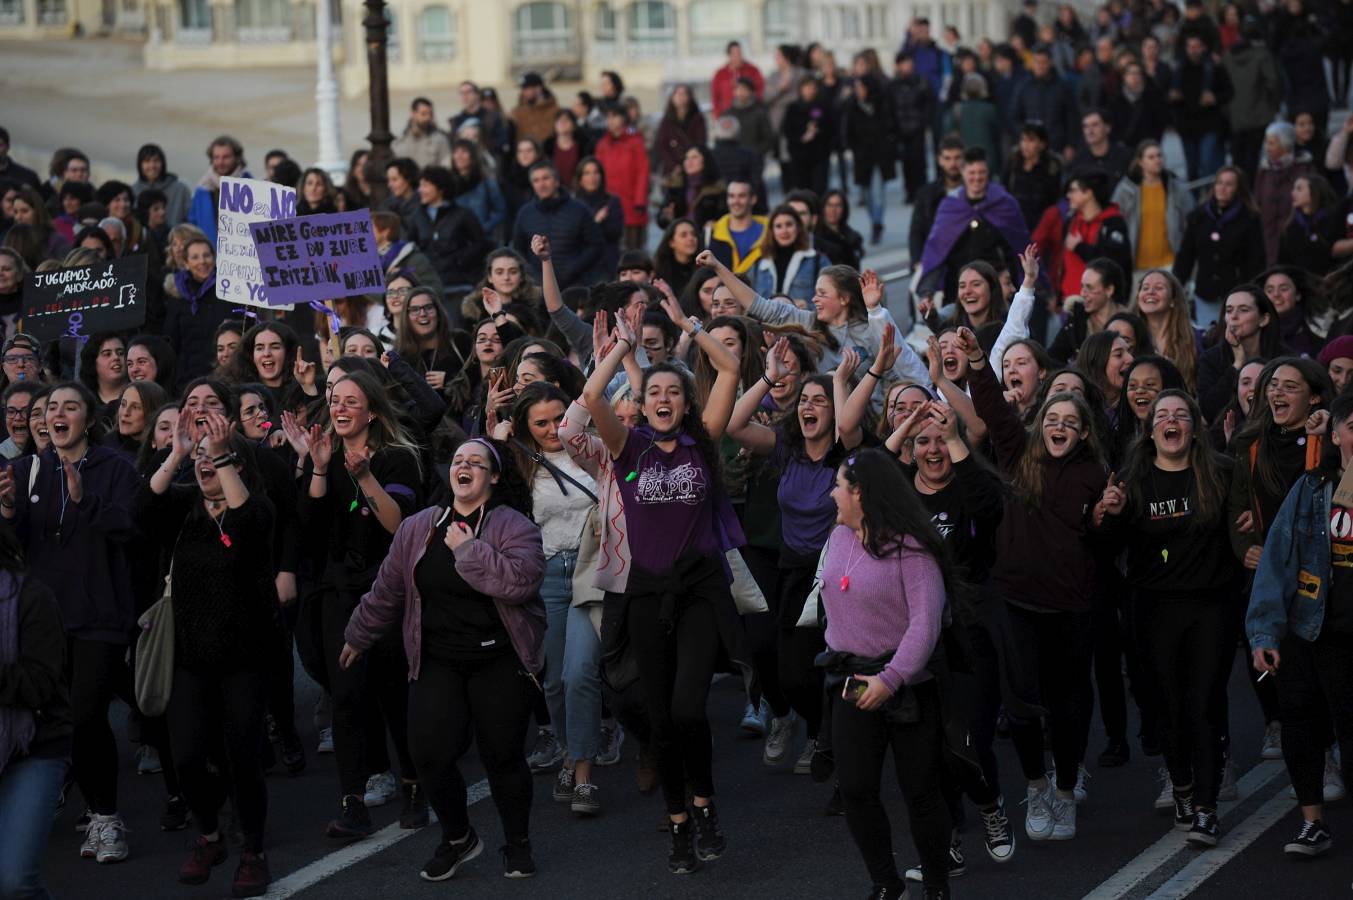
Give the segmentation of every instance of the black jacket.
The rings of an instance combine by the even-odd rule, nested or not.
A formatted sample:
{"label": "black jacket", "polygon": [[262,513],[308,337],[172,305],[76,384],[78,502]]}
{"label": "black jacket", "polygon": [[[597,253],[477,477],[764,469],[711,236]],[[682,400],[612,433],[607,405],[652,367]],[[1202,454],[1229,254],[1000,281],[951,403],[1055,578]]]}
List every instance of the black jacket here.
{"label": "black jacket", "polygon": [[416,216],[417,226],[425,232],[427,238],[419,245],[436,269],[444,287],[473,285],[482,275],[484,257],[490,248],[484,237],[482,226],[472,211],[448,201],[437,208],[435,219],[425,207],[420,207]]}
{"label": "black jacket", "polygon": [[884,95],[867,107],[853,97],[844,104],[842,115],[842,129],[844,144],[852,152],[854,160],[853,173],[855,184],[863,187],[869,184],[875,171],[879,172],[885,182],[896,178],[896,133],[891,106]]}
{"label": "black jacket", "polygon": [[71,751],[73,730],[67,681],[64,674],[67,639],[63,627],[61,613],[52,591],[39,579],[26,575],[16,597],[3,598],[0,602],[18,604],[18,656],[12,663],[0,666],[0,706],[31,710],[34,716],[35,732],[28,746],[28,756],[35,758],[69,758]]}
{"label": "black jacket", "polygon": [[228,304],[216,297],[214,273],[209,284],[198,285],[188,279],[180,279],[167,287],[164,334],[177,356],[177,389],[181,391],[193,379],[211,373],[216,365],[215,331],[222,321],[235,317]]}
{"label": "black jacket", "polygon": [[1048,129],[1050,140],[1049,147],[1052,152],[1059,153],[1066,147],[1075,145],[1080,131],[1076,102],[1069,87],[1053,73],[1044,79],[1032,77],[1023,84],[1015,98],[1013,118],[1018,122],[1039,121]]}
{"label": "black jacket", "polygon": [[1045,210],[1061,198],[1062,173],[1063,169],[1059,157],[1047,150],[1032,170],[1026,170],[1020,153],[1017,148],[1008,158],[1002,176],[1002,184],[1018,203],[1026,225],[1031,233],[1036,229]]}
{"label": "black jacket", "polygon": [[839,231],[830,230],[819,221],[819,224],[813,235],[814,247],[835,264],[846,265],[858,270],[864,254],[863,236],[848,225],[843,225]]}
{"label": "black jacket", "polygon": [[1205,300],[1220,302],[1232,287],[1254,280],[1264,268],[1266,259],[1262,227],[1258,215],[1243,207],[1231,207],[1224,213],[1219,213],[1212,198],[1188,213],[1184,234],[1172,268],[1173,274],[1186,284],[1191,276],[1195,282],[1195,295]]}
{"label": "black jacket", "polygon": [[598,273],[604,246],[601,232],[589,208],[562,190],[546,200],[533,200],[522,206],[517,215],[512,234],[512,245],[526,260],[531,273],[539,284],[541,277],[540,262],[530,250],[531,237],[536,233],[549,236],[553,265],[561,290],[576,284],[588,284]]}
{"label": "black jacket", "polygon": [[887,91],[893,114],[897,136],[905,140],[921,137],[934,122],[936,98],[928,81],[917,73],[906,78],[895,77],[887,83]]}
{"label": "black jacket", "polygon": [[[1228,122],[1224,112],[1234,93],[1229,75],[1223,66],[1206,57],[1200,64],[1183,62],[1174,73],[1171,104],[1176,129],[1181,137],[1192,138],[1210,133],[1224,136],[1228,129]],[[1204,91],[1211,91],[1216,102],[1208,106],[1202,105],[1201,99]]]}
{"label": "black jacket", "polygon": [[1338,208],[1333,208],[1317,215],[1313,221],[1302,221],[1295,215],[1281,233],[1277,261],[1280,265],[1297,266],[1317,276],[1327,275],[1334,267],[1335,263],[1332,253],[1333,244],[1344,236],[1344,219],[1338,215]]}
{"label": "black jacket", "polygon": [[951,188],[946,185],[942,177],[924,185],[918,190],[913,203],[913,210],[909,233],[909,247],[912,269],[919,267],[925,246],[934,222],[939,205]]}
{"label": "black jacket", "polygon": [[1161,141],[1169,123],[1169,119],[1164,96],[1155,85],[1147,81],[1141,94],[1135,102],[1121,92],[1110,101],[1109,114],[1113,137],[1127,147],[1134,148],[1143,140]]}
{"label": "black jacket", "polygon": [[[829,104],[820,99],[811,103],[796,99],[787,107],[781,126],[781,131],[789,157],[795,162],[807,166],[812,166],[828,159],[836,145],[837,135],[837,114]],[[813,139],[808,141],[803,140],[810,123],[816,123],[816,133]]]}

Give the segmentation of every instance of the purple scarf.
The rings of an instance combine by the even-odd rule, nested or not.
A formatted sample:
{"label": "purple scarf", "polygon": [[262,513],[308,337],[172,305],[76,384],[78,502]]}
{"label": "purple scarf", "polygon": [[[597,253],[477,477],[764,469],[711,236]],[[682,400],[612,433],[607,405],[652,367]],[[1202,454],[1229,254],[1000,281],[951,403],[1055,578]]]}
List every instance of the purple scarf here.
{"label": "purple scarf", "polygon": [[379,254],[380,263],[383,270],[388,270],[403,249],[410,242],[403,240],[398,240],[391,243],[388,249],[384,252]]}
{"label": "purple scarf", "polygon": [[174,283],[181,296],[190,302],[192,315],[196,315],[199,302],[210,295],[214,294],[216,275],[215,268],[205,281],[195,286],[190,274],[186,269],[175,272]]}
{"label": "purple scarf", "polygon": [[[0,571],[0,666],[12,665],[18,661],[19,647],[18,599],[23,580],[6,571]],[[33,711],[23,706],[0,706],[0,774],[11,759],[26,755],[36,729]]]}
{"label": "purple scarf", "polygon": [[1219,231],[1240,214],[1241,204],[1233,203],[1220,213],[1217,209],[1215,200],[1210,200],[1203,205],[1204,212],[1214,223],[1215,228]]}

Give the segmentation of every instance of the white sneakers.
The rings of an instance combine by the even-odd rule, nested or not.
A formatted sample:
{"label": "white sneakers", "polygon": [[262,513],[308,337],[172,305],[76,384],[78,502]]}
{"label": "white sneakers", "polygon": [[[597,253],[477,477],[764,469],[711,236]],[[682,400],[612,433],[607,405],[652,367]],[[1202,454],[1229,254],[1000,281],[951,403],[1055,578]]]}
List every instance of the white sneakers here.
{"label": "white sneakers", "polygon": [[129,855],[129,847],[127,842],[125,825],[118,814],[106,815],[95,815],[91,816],[85,839],[80,849],[80,857],[85,858],[94,858],[100,865],[124,861]]}
{"label": "white sneakers", "polygon": [[1026,818],[1025,827],[1027,836],[1032,840],[1039,841],[1051,838],[1055,824],[1052,811],[1053,789],[1050,782],[1042,790],[1030,783],[1026,790]]}
{"label": "white sneakers", "polygon": [[392,772],[388,771],[370,777],[367,782],[363,801],[368,808],[383,805],[388,802],[399,793],[399,782]]}

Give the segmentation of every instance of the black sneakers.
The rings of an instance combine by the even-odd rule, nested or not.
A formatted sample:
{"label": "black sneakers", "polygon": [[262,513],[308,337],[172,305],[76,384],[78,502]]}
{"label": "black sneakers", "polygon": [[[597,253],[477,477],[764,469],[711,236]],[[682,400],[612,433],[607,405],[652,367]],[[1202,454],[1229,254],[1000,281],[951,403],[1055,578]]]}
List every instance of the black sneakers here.
{"label": "black sneakers", "polygon": [[427,826],[430,820],[427,801],[419,783],[402,783],[401,788],[404,798],[404,804],[399,817],[400,828],[406,830],[418,829]]}
{"label": "black sneakers", "polygon": [[706,807],[693,807],[692,816],[695,823],[696,841],[696,853],[700,860],[707,861],[716,859],[726,850],[726,840],[719,825],[716,810],[712,802]]}
{"label": "black sneakers", "polygon": [[531,851],[529,839],[518,842],[510,842],[499,849],[502,856],[504,877],[514,879],[522,879],[534,876],[537,870]]}
{"label": "black sneakers", "polygon": [[845,816],[845,810],[844,803],[838,782],[835,786],[833,793],[829,801],[824,810],[824,815],[829,816]]}
{"label": "black sneakers", "polygon": [[1332,835],[1321,820],[1313,821],[1304,821],[1296,838],[1284,846],[1285,853],[1294,858],[1319,856],[1328,851],[1332,844]]}
{"label": "black sneakers", "polygon": [[907,888],[904,881],[882,884],[875,884],[866,900],[900,900],[907,897]]}
{"label": "black sneakers", "polygon": [[1198,807],[1196,811],[1193,823],[1186,838],[1188,844],[1195,847],[1204,848],[1215,847],[1219,841],[1220,833],[1218,817],[1215,810]]}
{"label": "black sneakers", "polygon": [[694,824],[693,817],[688,816],[685,821],[678,823],[669,821],[669,830],[671,837],[671,849],[669,853],[669,871],[674,874],[685,874],[695,871],[698,866],[698,859],[694,846]]}
{"label": "black sneakers", "polygon": [[461,865],[477,857],[482,851],[483,846],[476,832],[471,828],[469,834],[459,842],[453,843],[444,840],[437,845],[432,859],[425,863],[420,873],[420,877],[429,881],[443,881],[453,877]]}
{"label": "black sneakers", "polygon": [[[1194,826],[1196,815],[1192,794],[1181,794],[1175,791],[1173,795],[1174,814],[1174,829],[1182,831],[1190,831]],[[1215,821],[1215,810],[1212,815]]]}
{"label": "black sneakers", "polygon": [[166,802],[164,811],[160,819],[160,828],[165,831],[174,831],[181,830],[187,827],[190,817],[190,811],[185,799],[180,796],[170,796]]}
{"label": "black sneakers", "polygon": [[329,822],[326,831],[328,837],[341,839],[357,839],[366,837],[374,833],[374,827],[368,810],[361,797],[356,795],[345,795],[342,801],[342,811],[340,817]]}

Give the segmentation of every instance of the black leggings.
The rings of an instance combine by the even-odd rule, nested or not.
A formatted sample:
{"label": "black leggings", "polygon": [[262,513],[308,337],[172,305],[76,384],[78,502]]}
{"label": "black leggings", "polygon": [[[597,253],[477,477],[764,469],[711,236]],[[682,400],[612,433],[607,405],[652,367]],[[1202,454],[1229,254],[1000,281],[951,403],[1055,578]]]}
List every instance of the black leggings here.
{"label": "black leggings", "polygon": [[345,670],[337,663],[344,643],[343,633],[354,607],[330,594],[322,600],[324,650],[332,702],[332,727],[342,795],[363,796],[368,776],[390,769],[382,716],[400,759],[400,776],[411,781],[416,779],[416,768],[408,751],[408,669],[400,633],[395,630],[380,639]]}
{"label": "black leggings", "polygon": [[441,824],[444,841],[463,839],[470,826],[467,809],[467,787],[458,765],[473,733],[508,844],[528,839],[532,784],[523,749],[534,696],[539,692],[513,653],[504,653],[487,662],[455,663],[423,656],[419,677],[409,688],[409,743],[426,795]]}
{"label": "black leggings", "polygon": [[[246,852],[261,852],[267,808],[267,796],[261,759],[264,738],[267,677],[262,671],[241,670],[233,673],[209,676],[175,667],[173,687],[166,716],[183,794],[204,835],[218,830],[218,812],[227,796],[233,796]],[[217,757],[216,740],[223,736],[228,775],[211,772],[207,759]]]}
{"label": "black leggings", "polygon": [[289,738],[296,736],[294,692],[294,631],[299,609],[298,601],[281,608],[280,616],[282,627],[278,629],[275,639],[275,652],[269,667],[267,692],[268,696],[267,706],[282,737]]}
{"label": "black leggings", "polygon": [[921,857],[924,884],[928,887],[947,885],[948,852],[952,823],[939,787],[942,764],[942,723],[938,693],[933,682],[923,682],[913,688],[920,708],[917,723],[893,725],[879,711],[863,711],[833,690],[831,724],[841,795],[850,832],[864,860],[873,884],[896,883],[899,879],[891,838],[891,827],[880,793],[885,754],[891,748],[898,781],[907,806],[912,836]]}
{"label": "black leggings", "polygon": [[[1039,701],[1047,710],[1058,790],[1069,791],[1074,788],[1085,752],[1093,709],[1093,691],[1091,683],[1093,616],[1092,612],[1036,612],[1010,604],[1008,611],[1015,644],[1025,652],[1024,664],[1037,673]],[[1027,780],[1042,776],[1043,736],[1036,723],[1012,723],[1012,736]]]}
{"label": "black leggings", "polygon": [[1194,599],[1160,599],[1138,593],[1135,610],[1147,640],[1147,660],[1164,702],[1161,733],[1165,760],[1174,786],[1192,785],[1194,804],[1210,809],[1216,806],[1227,722],[1226,688],[1235,645],[1234,614],[1227,602],[1230,592]]}
{"label": "black leggings", "polygon": [[695,796],[713,797],[711,733],[706,713],[706,702],[720,643],[713,601],[705,597],[687,598],[689,604],[680,608],[669,631],[659,620],[661,604],[656,596],[628,597],[627,624],[651,732],[650,744],[659,757],[661,781],[669,815],[685,812],[685,787],[688,778]]}
{"label": "black leggings", "polygon": [[96,814],[109,815],[118,812],[118,756],[117,743],[109,721],[110,704],[115,697],[120,697],[130,706],[135,707],[131,673],[126,663],[127,645],[71,637],[67,659],[73,726],[73,776],[90,809]]}
{"label": "black leggings", "polygon": [[776,717],[788,716],[793,702],[786,696],[781,680],[782,667],[779,661],[779,642],[780,602],[777,590],[779,575],[777,567],[779,552],[756,547],[743,547],[740,552],[748,568],[767,601],[768,612],[741,615],[761,693]]}
{"label": "black leggings", "polygon": [[778,676],[780,685],[791,708],[805,720],[809,740],[819,737],[823,711],[823,672],[815,663],[816,658],[826,647],[822,630],[816,627],[795,627],[814,583],[816,560],[807,566],[781,567],[777,586],[778,600]]}
{"label": "black leggings", "polygon": [[1283,757],[1301,806],[1314,806],[1323,804],[1323,771],[1325,751],[1337,737],[1346,783],[1353,783],[1353,634],[1324,631],[1313,643],[1290,634],[1280,641],[1280,666],[1276,678],[1281,707]]}

